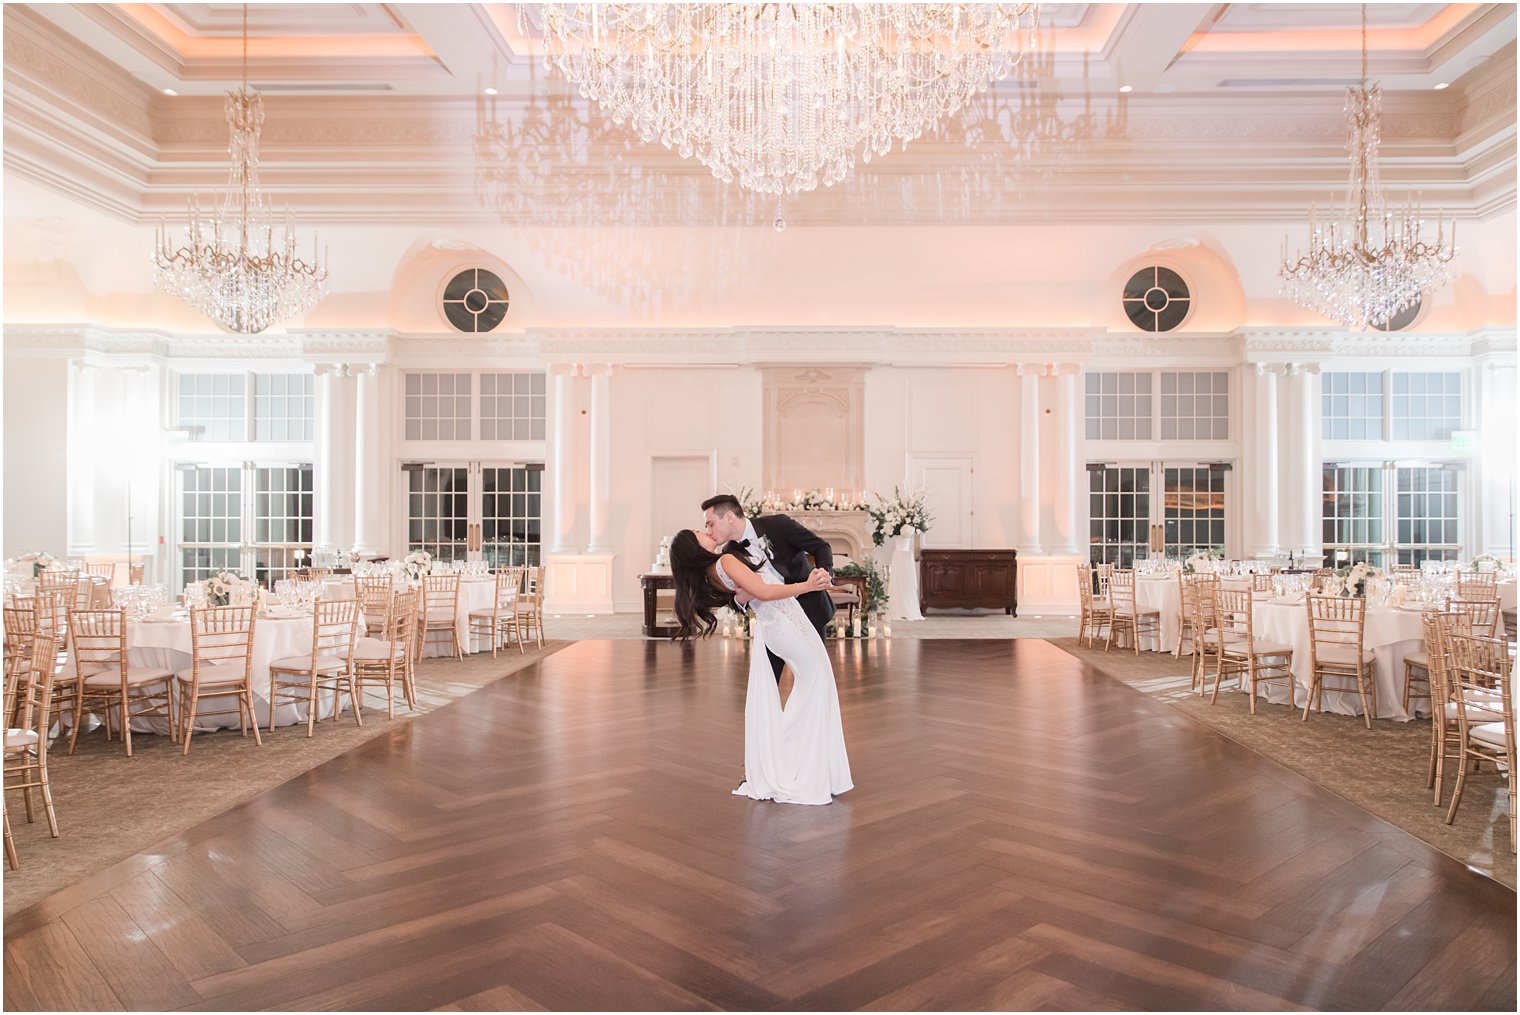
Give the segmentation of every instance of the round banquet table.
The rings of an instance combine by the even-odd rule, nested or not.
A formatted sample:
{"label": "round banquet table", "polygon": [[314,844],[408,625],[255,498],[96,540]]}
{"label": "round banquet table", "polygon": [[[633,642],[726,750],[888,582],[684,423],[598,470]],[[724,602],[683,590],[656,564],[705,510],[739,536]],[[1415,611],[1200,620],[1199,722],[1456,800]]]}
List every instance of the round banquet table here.
{"label": "round banquet table", "polygon": [[[1387,605],[1368,607],[1364,629],[1364,647],[1374,653],[1373,674],[1377,700],[1376,717],[1401,721],[1429,715],[1429,698],[1411,699],[1412,712],[1405,710],[1402,703],[1405,656],[1424,649],[1422,615],[1416,610]],[[1291,665],[1295,686],[1295,702],[1301,709],[1311,684],[1312,672],[1307,608],[1304,602],[1288,603],[1262,599],[1253,605],[1253,626],[1256,639],[1288,644],[1293,650]],[[1362,711],[1358,693],[1324,691],[1321,710],[1346,715],[1360,715]],[[1259,693],[1273,703],[1288,704],[1288,690],[1280,682],[1259,687]]]}
{"label": "round banquet table", "polygon": [[[308,615],[287,618],[263,616],[255,621],[251,673],[252,696],[255,716],[262,728],[269,728],[270,665],[276,660],[292,656],[309,655],[312,648],[312,618]],[[191,630],[188,619],[170,621],[132,620],[127,627],[128,659],[133,666],[164,668],[188,674],[193,661]],[[281,726],[307,722],[305,702],[281,704],[275,711],[275,726]],[[196,731],[238,727],[239,721],[235,710],[209,716],[197,715]],[[133,719],[133,731],[168,735],[167,723],[156,719]],[[330,718],[333,713],[333,691],[318,691],[318,719]],[[216,709],[226,708],[233,698],[211,699],[207,704]]]}

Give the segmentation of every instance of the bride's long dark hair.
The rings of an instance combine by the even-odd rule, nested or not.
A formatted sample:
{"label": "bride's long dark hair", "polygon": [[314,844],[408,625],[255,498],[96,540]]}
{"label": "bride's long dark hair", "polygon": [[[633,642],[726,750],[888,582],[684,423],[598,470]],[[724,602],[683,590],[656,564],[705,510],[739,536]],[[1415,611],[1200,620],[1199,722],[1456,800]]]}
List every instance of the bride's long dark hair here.
{"label": "bride's long dark hair", "polygon": [[[684,640],[709,636],[717,626],[715,610],[722,607],[738,609],[733,593],[715,586],[709,577],[708,570],[720,557],[725,547],[719,547],[720,553],[709,553],[699,542],[694,531],[688,529],[679,531],[672,540],[670,552],[670,565],[675,584],[675,612],[678,624],[678,638]],[[739,554],[730,554],[754,572],[758,567]]]}

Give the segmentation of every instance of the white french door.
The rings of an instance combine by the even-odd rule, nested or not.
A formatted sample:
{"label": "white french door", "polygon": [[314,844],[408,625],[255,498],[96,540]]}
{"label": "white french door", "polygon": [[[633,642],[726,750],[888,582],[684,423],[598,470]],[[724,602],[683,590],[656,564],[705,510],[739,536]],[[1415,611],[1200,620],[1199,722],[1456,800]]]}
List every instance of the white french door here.
{"label": "white french door", "polygon": [[1089,463],[1089,528],[1090,560],[1129,567],[1155,549],[1172,558],[1182,558],[1198,550],[1225,548],[1231,471],[1227,465],[1212,463],[1151,462]]}
{"label": "white french door", "polygon": [[542,463],[469,462],[403,463],[407,552],[421,548],[440,560],[485,560],[491,567],[539,563],[541,551],[542,485]]}
{"label": "white french door", "polygon": [[203,580],[215,571],[234,570],[269,587],[295,567],[294,550],[311,548],[313,532],[313,471],[311,463],[266,464],[249,462],[223,465],[177,464],[177,526],[181,584]]}

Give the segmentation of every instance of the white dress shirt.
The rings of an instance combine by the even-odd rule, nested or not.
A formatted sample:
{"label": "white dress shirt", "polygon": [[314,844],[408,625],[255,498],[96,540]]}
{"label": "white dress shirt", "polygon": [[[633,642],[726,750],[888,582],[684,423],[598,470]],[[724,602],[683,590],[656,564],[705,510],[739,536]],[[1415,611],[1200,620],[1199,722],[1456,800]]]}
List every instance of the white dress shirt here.
{"label": "white dress shirt", "polygon": [[745,530],[742,539],[748,539],[750,543],[749,549],[752,560],[762,564],[764,569],[770,574],[784,582],[784,578],[775,566],[773,561],[761,542],[761,538],[756,531],[751,520],[746,517]]}

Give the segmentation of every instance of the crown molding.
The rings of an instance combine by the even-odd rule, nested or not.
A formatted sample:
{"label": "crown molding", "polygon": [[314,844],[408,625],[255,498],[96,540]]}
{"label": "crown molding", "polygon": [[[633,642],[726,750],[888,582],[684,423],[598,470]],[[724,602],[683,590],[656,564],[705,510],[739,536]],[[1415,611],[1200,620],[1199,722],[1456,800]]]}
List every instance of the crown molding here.
{"label": "crown molding", "polygon": [[1251,363],[1308,362],[1348,358],[1457,358],[1502,364],[1515,360],[1516,331],[1492,328],[1465,334],[1356,333],[1327,329],[1246,328],[1223,333],[1154,335],[1087,329],[936,330],[932,329],[565,329],[483,336],[405,334],[382,330],[312,330],[270,335],[180,334],[79,324],[44,325],[7,325],[4,331],[5,356],[105,357],[101,363],[133,359],[156,361],[276,360],[354,366],[436,367],[440,362],[468,364],[561,365],[590,362],[634,366],[798,366],[1001,367],[1058,362],[1081,364],[1118,361]]}
{"label": "crown molding", "polygon": [[[1214,92],[1085,102],[1079,94],[1058,100],[1054,109],[1072,123],[1091,124],[1090,136],[1064,139],[1029,159],[1002,147],[968,150],[961,140],[926,138],[854,175],[845,185],[798,198],[787,216],[797,225],[834,225],[1051,221],[1275,221],[1302,216],[1302,205],[1344,187],[1345,129],[1340,101],[1312,92],[1230,93]],[[638,208],[678,209],[683,220],[743,226],[770,219],[699,166],[604,124],[543,153],[538,176],[513,184],[518,201],[485,209],[475,195],[475,135],[482,121],[521,120],[529,99],[519,94],[491,100],[465,95],[276,95],[266,96],[262,177],[305,224],[478,223],[483,215],[521,226],[641,224],[638,210],[618,205],[610,182],[620,174],[639,178]],[[26,5],[8,5],[5,12],[5,169],[126,221],[142,224],[179,211],[189,197],[225,185],[227,132],[220,97],[165,98]],[[1444,93],[1398,92],[1384,97],[1382,175],[1394,192],[1417,185],[1427,202],[1461,218],[1488,217],[1515,207],[1515,55],[1512,43]],[[586,99],[562,97],[562,83],[546,79],[530,86],[540,116],[574,103],[584,133]],[[941,193],[941,181],[965,168],[975,176],[974,192]],[[120,15],[96,12],[89,17],[115,24]]]}

